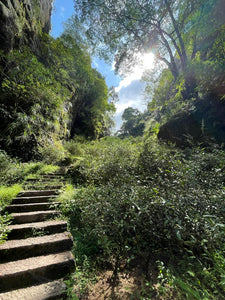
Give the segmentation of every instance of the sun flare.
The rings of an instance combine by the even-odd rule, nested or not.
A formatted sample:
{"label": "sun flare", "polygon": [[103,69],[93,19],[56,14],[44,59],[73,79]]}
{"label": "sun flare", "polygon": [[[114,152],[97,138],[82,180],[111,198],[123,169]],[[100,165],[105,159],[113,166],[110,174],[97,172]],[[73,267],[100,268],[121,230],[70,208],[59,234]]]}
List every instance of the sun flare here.
{"label": "sun flare", "polygon": [[120,83],[118,87],[115,88],[116,92],[118,92],[124,87],[126,87],[130,85],[132,81],[139,80],[142,78],[143,74],[146,70],[152,69],[154,64],[155,58],[154,54],[150,52],[149,53],[139,54],[138,55],[138,59],[139,63],[136,65],[134,67],[128,76],[125,77]]}
{"label": "sun flare", "polygon": [[143,56],[143,65],[145,70],[152,69],[154,64],[155,59],[155,55],[151,52],[149,53],[145,53]]}

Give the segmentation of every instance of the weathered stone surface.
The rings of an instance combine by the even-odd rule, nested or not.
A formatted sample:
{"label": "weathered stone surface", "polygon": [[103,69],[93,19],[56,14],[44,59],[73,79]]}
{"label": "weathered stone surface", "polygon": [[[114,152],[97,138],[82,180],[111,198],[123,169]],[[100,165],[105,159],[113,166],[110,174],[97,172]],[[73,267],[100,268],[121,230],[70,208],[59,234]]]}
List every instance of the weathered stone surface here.
{"label": "weathered stone surface", "polygon": [[27,212],[38,211],[42,210],[43,211],[51,209],[53,207],[55,208],[59,206],[59,202],[43,202],[39,203],[34,203],[22,204],[18,204],[8,205],[6,208],[6,209],[8,213],[12,213]]}
{"label": "weathered stone surface", "polygon": [[4,264],[0,264],[0,292],[5,292],[11,290],[29,286],[39,283],[40,284],[44,282],[61,278],[65,276],[74,268],[74,259],[71,252],[67,251],[68,252],[57,253],[53,254],[34,257],[29,258],[21,260],[9,262]]}
{"label": "weathered stone surface", "polygon": [[33,190],[21,191],[18,195],[17,197],[21,197],[38,196],[45,196],[58,195],[59,193],[59,191],[54,189],[50,189],[52,190]]}
{"label": "weathered stone surface", "polygon": [[18,239],[30,237],[35,236],[36,233],[43,233],[46,235],[63,232],[67,231],[67,222],[63,220],[55,220],[51,221],[39,222],[20,224],[12,225],[7,226],[10,231],[8,235],[8,239]]}
{"label": "weathered stone surface", "polygon": [[48,33],[51,27],[51,20],[50,22],[52,8],[52,4],[53,0],[43,0],[39,1],[33,0],[0,0],[0,49],[7,51],[11,50],[12,48],[20,46],[22,44],[29,44],[33,49],[38,48],[38,37],[42,31]]}
{"label": "weathered stone surface", "polygon": [[37,211],[33,212],[17,213],[13,213],[12,216],[13,217],[12,224],[19,224],[35,222],[45,221],[46,219],[50,219],[56,217],[60,215],[60,212],[56,210],[49,210],[47,211]]}
{"label": "weathered stone surface", "polygon": [[0,246],[0,252],[1,262],[8,262],[12,260],[23,259],[34,256],[38,256],[46,254],[50,254],[69,250],[73,247],[73,242],[71,234],[67,232],[63,232],[65,233],[60,233],[43,236],[31,237],[26,239],[12,240],[7,241]]}
{"label": "weathered stone surface", "polygon": [[[12,211],[15,225],[7,226],[10,231],[7,241],[0,245],[0,256],[1,260],[0,267],[0,300],[17,299],[37,300],[62,299],[66,299],[66,287],[63,283],[63,278],[74,269],[74,258],[70,251],[73,245],[73,240],[71,235],[67,230],[67,222],[60,220],[45,220],[59,215],[61,213],[53,209],[51,200],[54,199],[59,192],[55,190],[43,190],[35,191],[22,191],[13,201],[14,204],[8,206],[8,211]],[[15,213],[22,210],[28,212]],[[48,208],[50,210],[43,211]],[[53,281],[57,279],[61,280]]]}
{"label": "weathered stone surface", "polygon": [[21,299],[28,300],[37,300],[58,299],[65,299],[66,297],[66,286],[63,282],[63,280],[56,280],[58,281],[54,281],[39,285],[26,288],[22,289],[15,290],[7,293],[0,294],[0,300],[23,300]]}
{"label": "weathered stone surface", "polygon": [[43,203],[51,199],[52,199],[52,200],[58,196],[54,195],[48,195],[44,196],[46,195],[41,196],[37,195],[38,196],[27,196],[14,198],[12,201],[12,204],[20,204],[37,203]]}
{"label": "weathered stone surface", "polygon": [[46,189],[51,189],[49,188],[54,189],[59,189],[63,188],[63,185],[62,184],[58,185],[48,184],[50,185],[44,185],[43,187],[43,184],[34,184],[30,185],[26,185],[26,189],[31,189],[35,190],[35,189],[37,190],[41,188],[41,189],[45,188]]}

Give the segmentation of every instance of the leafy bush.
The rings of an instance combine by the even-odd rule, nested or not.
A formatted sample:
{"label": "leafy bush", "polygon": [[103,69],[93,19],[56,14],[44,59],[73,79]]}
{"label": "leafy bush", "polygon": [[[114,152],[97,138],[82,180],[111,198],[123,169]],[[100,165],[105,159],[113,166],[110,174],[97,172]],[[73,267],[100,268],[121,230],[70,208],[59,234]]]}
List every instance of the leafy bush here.
{"label": "leafy bush", "polygon": [[64,149],[63,149],[62,145],[58,144],[56,145],[48,145],[44,147],[39,147],[39,151],[41,155],[43,162],[47,164],[58,164],[64,159],[66,154]]}
{"label": "leafy bush", "polygon": [[11,218],[7,213],[3,214],[0,214],[0,244],[4,242],[7,238],[8,231],[7,227],[10,222]]}
{"label": "leafy bush", "polygon": [[0,173],[1,183],[4,179],[4,175],[6,174],[10,167],[13,162],[13,160],[9,157],[5,151],[0,150]]}
{"label": "leafy bush", "polygon": [[[14,49],[8,54],[0,52],[1,57],[0,68],[0,116],[2,121],[0,125],[1,134],[0,141],[1,148],[13,155],[21,158],[25,161],[39,158],[38,148],[51,144],[55,144],[68,137],[77,134],[82,134],[92,138],[98,138],[107,134],[109,129],[112,124],[111,115],[115,110],[114,104],[108,102],[109,93],[105,80],[99,72],[91,67],[91,59],[87,52],[81,49],[71,37],[65,34],[56,40],[45,34],[40,37],[41,46],[37,57],[30,48],[23,46],[18,50]],[[57,155],[59,149],[54,152],[54,147],[47,146],[46,152],[48,155],[48,163],[52,163],[54,154]]]}
{"label": "leafy bush", "polygon": [[70,170],[71,175],[75,181],[80,178],[81,182],[85,182],[89,184],[95,183],[93,184],[99,185],[104,184],[108,182],[113,181],[115,185],[120,185],[124,182],[129,181],[129,174],[133,172],[134,167],[134,163],[138,156],[140,150],[140,146],[134,138],[126,139],[123,141],[118,138],[103,138],[101,140],[84,144],[81,144],[82,150],[82,159],[78,159],[75,164],[71,165]]}
{"label": "leafy bush", "polygon": [[[76,251],[91,258],[95,257],[97,262],[102,266],[110,265],[114,261],[128,260],[140,256],[145,257],[147,263],[153,257],[163,263],[165,267],[165,276],[174,276],[172,287],[179,290],[181,297],[197,299],[212,294],[213,283],[219,296],[225,291],[220,279],[223,261],[224,232],[225,228],[224,199],[225,192],[224,185],[225,171],[224,150],[214,147],[207,149],[200,148],[181,150],[159,143],[151,138],[142,143],[140,139],[129,139],[122,141],[116,138],[107,138],[97,142],[77,144],[83,157],[72,165],[70,171],[71,176],[79,176],[80,180],[73,180],[79,185],[74,189],[70,188],[69,192],[63,196],[62,209],[70,220],[71,227],[76,241]],[[159,279],[159,283],[164,288],[167,284],[167,279],[163,280]],[[204,292],[200,292],[199,281],[204,288]],[[83,255],[78,254],[80,263]],[[220,263],[215,257],[220,255]],[[208,279],[210,273],[212,283]],[[193,279],[191,274],[195,274]],[[116,267],[114,263],[114,272]]]}

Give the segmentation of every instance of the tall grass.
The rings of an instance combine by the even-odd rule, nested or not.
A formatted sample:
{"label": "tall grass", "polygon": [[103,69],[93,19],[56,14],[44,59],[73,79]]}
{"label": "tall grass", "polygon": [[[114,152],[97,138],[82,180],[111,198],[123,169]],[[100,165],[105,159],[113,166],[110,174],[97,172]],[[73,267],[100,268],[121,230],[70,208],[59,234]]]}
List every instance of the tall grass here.
{"label": "tall grass", "polygon": [[10,215],[9,215],[3,210],[7,207],[6,206],[10,204],[12,199],[22,190],[22,187],[19,185],[17,184],[10,187],[4,186],[0,186],[0,245],[7,237],[7,232],[8,234],[7,226],[9,223],[11,219]]}

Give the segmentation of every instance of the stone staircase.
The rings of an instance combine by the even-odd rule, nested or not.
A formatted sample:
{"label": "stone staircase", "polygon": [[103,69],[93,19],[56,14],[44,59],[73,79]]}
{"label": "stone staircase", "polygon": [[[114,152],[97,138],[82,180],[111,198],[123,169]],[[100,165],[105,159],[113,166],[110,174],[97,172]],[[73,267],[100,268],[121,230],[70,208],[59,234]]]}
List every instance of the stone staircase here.
{"label": "stone staircase", "polygon": [[10,232],[8,235],[8,240],[0,246],[0,300],[33,300],[56,299],[66,299],[66,294],[65,287],[63,280],[67,274],[71,272],[74,268],[74,259],[70,250],[73,245],[72,235],[67,231],[67,224],[65,220],[53,220],[61,215],[58,209],[59,203],[54,201],[63,185],[64,181],[63,174],[51,174],[43,175],[41,179],[29,179],[25,186],[25,190],[18,195],[7,208],[7,211],[12,214],[13,218],[12,224],[9,226]]}

